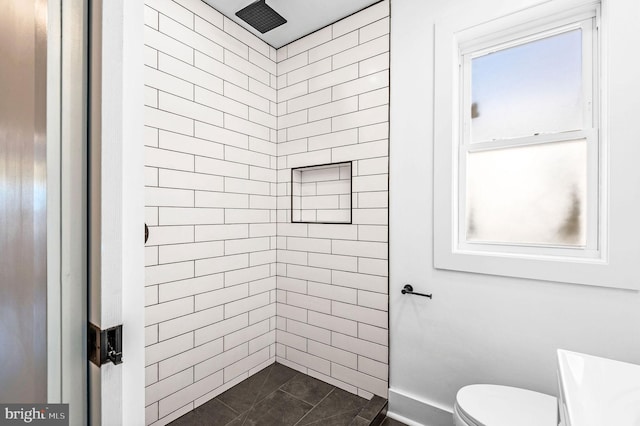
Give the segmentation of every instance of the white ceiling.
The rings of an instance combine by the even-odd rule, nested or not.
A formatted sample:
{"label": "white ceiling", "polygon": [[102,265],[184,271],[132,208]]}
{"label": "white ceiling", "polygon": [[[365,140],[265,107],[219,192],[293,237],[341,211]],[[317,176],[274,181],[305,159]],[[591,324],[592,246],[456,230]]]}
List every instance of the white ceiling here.
{"label": "white ceiling", "polygon": [[286,19],[287,23],[264,34],[260,33],[236,16],[235,13],[256,0],[202,0],[217,10],[242,26],[275,48],[281,47],[297,39],[335,22],[379,1],[380,0],[266,0],[267,4]]}

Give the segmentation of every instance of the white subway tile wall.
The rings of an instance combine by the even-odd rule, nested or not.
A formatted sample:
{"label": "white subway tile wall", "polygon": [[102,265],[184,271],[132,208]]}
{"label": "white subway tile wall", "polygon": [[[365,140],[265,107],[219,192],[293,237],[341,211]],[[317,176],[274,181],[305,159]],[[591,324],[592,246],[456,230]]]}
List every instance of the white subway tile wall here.
{"label": "white subway tile wall", "polygon": [[275,361],[276,319],[276,281],[277,99],[275,50],[233,23],[199,0],[145,0],[145,56],[146,154],[145,161],[147,221],[151,235],[146,246],[146,424],[165,425]]}
{"label": "white subway tile wall", "polygon": [[[276,361],[367,398],[375,394],[387,397],[388,345],[387,315],[389,4],[386,0],[282,48],[277,51],[199,0],[145,0],[145,140],[146,221],[151,235],[146,247],[146,425],[165,425]],[[314,197],[316,216],[335,204],[352,206],[352,224],[291,224],[291,168],[352,161],[351,171],[339,170],[338,179],[321,181],[300,190]],[[340,185],[350,177],[354,191],[350,198]]]}
{"label": "white subway tile wall", "polygon": [[[286,365],[366,398],[376,394],[387,398],[388,378],[388,224],[389,2],[385,0],[278,50],[278,123],[277,340],[276,360]],[[291,183],[291,168],[352,161],[349,175],[331,175],[326,169],[314,176],[295,176]],[[297,220],[322,222],[321,212],[336,208],[349,202],[353,209],[352,224],[320,224],[290,223]],[[345,201],[346,193],[345,178],[353,179],[353,195]],[[294,212],[290,211],[292,187],[294,196]]]}

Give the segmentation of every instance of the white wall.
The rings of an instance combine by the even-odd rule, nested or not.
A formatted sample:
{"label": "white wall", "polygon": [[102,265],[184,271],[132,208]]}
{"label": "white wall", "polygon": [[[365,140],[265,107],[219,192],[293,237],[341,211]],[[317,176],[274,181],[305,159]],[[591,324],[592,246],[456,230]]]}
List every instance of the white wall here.
{"label": "white wall", "polygon": [[276,215],[276,51],[199,0],[145,0],[145,189],[146,221],[150,228],[150,237],[146,247],[146,424],[165,424],[186,413],[275,361]]}
{"label": "white wall", "polygon": [[[390,413],[421,424],[432,425],[451,424],[450,414],[457,390],[464,385],[475,383],[495,383],[522,387],[556,395],[555,350],[563,348],[640,364],[640,296],[638,292],[438,270],[433,269],[432,236],[433,161],[434,71],[434,24],[445,19],[498,16],[538,3],[534,0],[429,2],[394,0],[392,4],[391,70],[390,268],[390,332],[391,338]],[[609,0],[610,71],[612,126],[630,126],[634,120],[628,111],[637,110],[640,68],[637,58],[628,54],[637,50],[640,38],[634,28],[640,15],[640,4],[632,0]],[[413,283],[417,291],[433,292],[433,300],[400,295],[404,283]],[[638,140],[612,140],[611,144],[632,144]],[[639,196],[630,191],[630,198]]]}
{"label": "white wall", "polygon": [[[278,258],[277,361],[366,398],[375,394],[387,397],[388,359],[388,173],[389,1],[384,1],[313,33],[278,50]],[[352,161],[352,215],[351,224],[291,223],[291,168],[341,162]],[[343,218],[327,215],[328,211],[317,210],[316,222],[335,221]],[[324,195],[321,201],[334,208],[333,212],[342,214],[334,196]],[[314,188],[325,194],[336,194],[335,180],[330,191],[319,182]]]}

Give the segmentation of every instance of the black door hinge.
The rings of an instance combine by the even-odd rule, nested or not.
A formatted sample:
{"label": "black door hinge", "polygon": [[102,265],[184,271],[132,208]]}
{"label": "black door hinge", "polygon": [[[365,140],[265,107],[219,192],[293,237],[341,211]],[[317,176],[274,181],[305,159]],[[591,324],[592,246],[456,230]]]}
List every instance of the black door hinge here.
{"label": "black door hinge", "polygon": [[116,365],[123,363],[122,354],[122,325],[103,330],[89,322],[88,333],[88,352],[89,360],[99,367],[109,361]]}

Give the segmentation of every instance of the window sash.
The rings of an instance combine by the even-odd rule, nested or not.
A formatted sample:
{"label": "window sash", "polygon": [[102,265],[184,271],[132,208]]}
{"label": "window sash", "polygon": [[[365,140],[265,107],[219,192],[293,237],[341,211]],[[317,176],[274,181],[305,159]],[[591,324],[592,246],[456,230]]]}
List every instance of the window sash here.
{"label": "window sash", "polygon": [[[583,108],[582,129],[594,128],[598,121],[597,112],[593,107],[596,91],[594,75],[594,66],[596,62],[596,43],[594,43],[594,32],[597,27],[596,16],[590,15],[588,19],[567,23],[555,23],[553,28],[535,31],[532,35],[528,31],[520,36],[512,34],[508,42],[503,39],[503,35],[491,41],[486,41],[478,46],[473,50],[469,50],[469,46],[460,49],[460,65],[462,69],[460,76],[461,97],[460,102],[460,108],[462,144],[479,144],[487,141],[473,142],[471,135],[471,126],[472,122],[471,113],[472,98],[471,93],[471,63],[473,59],[492,53],[523,45],[527,43],[539,40],[575,30],[580,29],[582,33],[582,80]],[[575,130],[567,129],[561,132]],[[552,132],[544,134],[553,134],[558,132]],[[492,140],[506,140],[506,138]],[[485,43],[489,46],[482,47]]]}
{"label": "window sash", "polygon": [[[459,45],[459,97],[458,121],[460,138],[457,144],[457,160],[454,167],[454,176],[458,179],[454,184],[453,211],[455,215],[453,232],[454,252],[469,254],[489,254],[497,256],[534,256],[560,260],[588,258],[596,259],[601,257],[600,200],[600,175],[601,147],[597,125],[599,111],[592,106],[598,104],[597,74],[594,70],[597,65],[597,52],[596,33],[598,25],[598,9],[544,24],[535,22],[519,32],[508,30]],[[585,138],[587,145],[587,198],[586,245],[581,247],[544,244],[466,241],[466,175],[468,154],[474,152],[575,140]],[[474,58],[577,29],[582,30],[582,72],[583,110],[582,129],[537,134],[528,136],[498,139],[489,141],[471,142],[471,62]]]}
{"label": "window sash", "polygon": [[[457,221],[458,225],[453,239],[457,242],[457,252],[471,252],[476,251],[483,252],[511,254],[560,256],[565,257],[595,258],[599,257],[599,207],[600,203],[599,194],[599,154],[598,131],[592,128],[586,131],[576,131],[553,135],[542,135],[505,141],[495,141],[461,147],[458,153],[459,170],[457,206]],[[586,140],[587,148],[587,201],[586,242],[585,246],[570,246],[546,244],[492,242],[466,241],[466,173],[467,157],[469,153],[498,149],[547,144],[580,139]]]}

